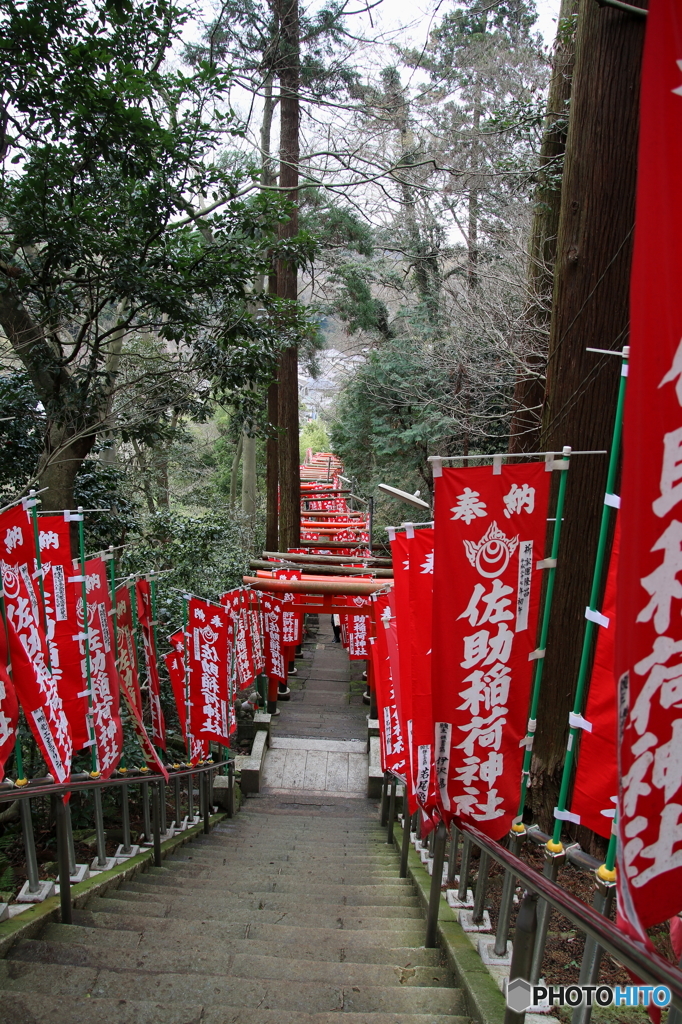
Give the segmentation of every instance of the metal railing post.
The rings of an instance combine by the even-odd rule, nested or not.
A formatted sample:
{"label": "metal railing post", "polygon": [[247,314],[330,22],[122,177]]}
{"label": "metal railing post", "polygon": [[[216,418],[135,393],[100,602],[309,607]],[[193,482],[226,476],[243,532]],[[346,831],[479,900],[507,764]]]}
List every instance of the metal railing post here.
{"label": "metal railing post", "polygon": [[[516,918],[515,935],[508,985],[508,989],[513,986],[513,981],[518,978],[529,981],[534,948],[536,944],[537,916],[537,894],[526,889]],[[517,1011],[507,1006],[504,1018],[504,1024],[524,1024],[526,1011]]]}
{"label": "metal railing post", "polygon": [[474,897],[474,905],[472,918],[473,924],[480,924],[483,920],[489,868],[489,854],[485,851],[481,849],[480,854],[478,874]]}
{"label": "metal railing post", "polygon": [[[494,949],[495,957],[504,957],[507,953],[507,947],[515,886],[516,880],[514,874],[507,868],[504,875]],[[510,836],[509,849],[511,853],[518,856],[519,850],[525,833],[512,832]]]}
{"label": "metal railing post", "polygon": [[199,786],[198,784],[199,794],[199,816],[201,820],[205,817],[206,799],[206,791],[204,782],[205,778],[205,772],[201,771],[197,775]]}
{"label": "metal railing post", "polygon": [[382,783],[380,811],[380,822],[381,826],[387,826],[388,806],[388,773],[384,771]]}
{"label": "metal railing post", "polygon": [[201,788],[204,796],[203,805],[204,812],[203,815],[203,833],[207,835],[210,831],[210,813],[209,790],[209,771],[204,771],[201,776],[202,782]]}
{"label": "metal railing post", "polygon": [[433,870],[431,881],[427,917],[425,944],[426,948],[433,948],[437,946],[437,929],[441,895],[441,889],[447,831],[445,824],[441,821],[435,831],[433,862]]}
{"label": "metal railing post", "polygon": [[130,826],[130,814],[128,785],[124,784],[121,788],[121,805],[122,833],[123,837],[122,852],[125,854],[130,854],[132,848]]}
{"label": "metal railing post", "polygon": [[24,848],[25,852],[27,877],[29,884],[28,891],[33,894],[40,890],[39,872],[33,831],[32,816],[30,805],[30,798],[19,799]]}
{"label": "metal railing post", "polygon": [[106,843],[104,827],[101,789],[97,788],[93,791],[94,806],[95,826],[97,849],[96,865],[99,870],[106,868],[107,861],[106,852]]}
{"label": "metal railing post", "polygon": [[[541,974],[551,909],[545,900],[539,898],[537,906],[537,932],[530,976],[528,980],[534,985],[538,983]],[[551,881],[556,882],[560,865],[565,860],[565,850],[559,853],[551,853],[547,850],[545,854],[546,859],[543,868],[543,875]]]}
{"label": "metal railing post", "polygon": [[387,844],[393,845],[393,840],[396,798],[397,781],[395,776],[391,776],[390,795],[388,811],[388,819]]}
{"label": "metal railing post", "polygon": [[403,795],[403,830],[401,850],[399,878],[407,878],[407,868],[411,834],[411,818],[408,807],[407,785],[405,785]]}
{"label": "metal railing post", "polygon": [[464,834],[463,838],[460,868],[460,879],[457,897],[462,902],[466,900],[468,887],[472,846],[472,841],[468,835]]}
{"label": "metal railing post", "polygon": [[58,870],[60,890],[61,924],[72,924],[72,909],[70,891],[70,871],[67,824],[66,819],[67,809],[64,804],[62,796],[55,794],[52,798],[57,830],[57,842]]}
{"label": "metal railing post", "polygon": [[67,841],[70,869],[70,874],[75,876],[77,868],[72,825],[71,805],[70,800],[65,806],[65,816],[67,835]]}
{"label": "metal railing post", "polygon": [[153,828],[153,836],[154,866],[161,867],[161,855],[160,820],[160,800],[159,787],[158,783],[152,783],[152,806]]}
{"label": "metal railing post", "polygon": [[234,787],[235,783],[234,768],[234,763],[231,759],[228,765],[228,789],[227,812],[228,819],[234,817]]}
{"label": "metal railing post", "polygon": [[151,841],[152,837],[152,830],[150,814],[149,787],[149,783],[145,780],[141,785],[142,800],[143,806],[143,825],[145,836],[145,840],[147,843]]}
{"label": "metal railing post", "polygon": [[182,823],[183,818],[182,814],[181,799],[181,778],[177,775],[174,779],[175,799],[175,807],[176,821],[179,827]]}
{"label": "metal railing post", "polygon": [[454,823],[451,825],[447,880],[449,884],[455,883],[457,861],[457,857],[459,842],[459,830]]}
{"label": "metal railing post", "polygon": [[166,794],[166,786],[165,781],[162,776],[159,784],[160,788],[160,811],[161,819],[160,826],[162,835],[166,835],[168,830],[167,823]]}
{"label": "metal railing post", "polygon": [[[596,984],[604,950],[589,933],[585,938],[585,943],[579,978],[580,985]],[[616,893],[616,882],[604,882],[599,878],[593,900],[593,908],[605,916],[609,918]],[[593,1007],[585,1005],[574,1008],[571,1024],[589,1024]],[[668,1015],[668,1023],[671,1019],[672,1009]]]}
{"label": "metal railing post", "polygon": [[194,820],[194,796],[193,792],[194,784],[193,780],[194,778],[192,773],[188,777],[188,824],[191,825]]}

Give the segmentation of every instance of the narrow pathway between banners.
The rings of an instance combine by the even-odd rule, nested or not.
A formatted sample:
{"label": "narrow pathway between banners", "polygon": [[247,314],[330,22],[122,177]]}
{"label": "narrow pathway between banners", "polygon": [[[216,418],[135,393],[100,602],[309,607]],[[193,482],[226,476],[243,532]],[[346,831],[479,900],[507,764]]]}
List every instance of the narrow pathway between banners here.
{"label": "narrow pathway between banners", "polygon": [[311,634],[303,644],[303,658],[297,660],[297,675],[289,677],[291,700],[279,703],[280,715],[273,719],[271,746],[265,761],[264,784],[266,793],[303,791],[337,796],[364,797],[367,783],[367,707],[361,699],[366,686],[362,680],[351,677],[361,675],[363,663],[350,661],[344,647],[334,641],[330,618],[322,615],[318,625],[310,624]]}

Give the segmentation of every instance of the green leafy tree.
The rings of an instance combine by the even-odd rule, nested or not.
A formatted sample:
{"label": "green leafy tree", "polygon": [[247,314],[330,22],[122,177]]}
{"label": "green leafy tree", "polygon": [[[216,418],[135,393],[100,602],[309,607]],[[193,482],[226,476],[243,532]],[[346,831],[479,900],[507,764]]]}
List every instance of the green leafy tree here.
{"label": "green leafy tree", "polygon": [[[72,506],[74,479],[100,434],[115,427],[114,407],[125,340],[132,333],[151,332],[168,346],[199,353],[214,364],[221,387],[239,391],[275,359],[280,343],[275,303],[248,304],[253,281],[278,251],[276,224],[286,213],[286,204],[271,193],[246,198],[253,178],[243,167],[223,167],[215,157],[225,136],[242,131],[231,113],[221,111],[228,75],[202,63],[190,77],[164,63],[180,34],[188,13],[170,0],[153,5],[132,1],[121,8],[58,0],[0,5],[0,110],[2,169],[0,180],[0,325],[27,372],[44,411],[44,437],[37,472],[49,508]],[[293,239],[281,247],[292,259],[302,260],[310,250]]]}

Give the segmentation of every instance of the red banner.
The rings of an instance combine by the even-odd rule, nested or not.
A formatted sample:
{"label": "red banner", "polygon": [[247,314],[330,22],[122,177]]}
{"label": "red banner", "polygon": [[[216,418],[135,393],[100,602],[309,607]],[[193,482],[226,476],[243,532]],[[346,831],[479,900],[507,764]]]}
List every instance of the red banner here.
{"label": "red banner", "polygon": [[288,665],[285,665],[282,640],[282,604],[278,599],[268,594],[262,594],[260,603],[263,620],[265,659],[265,674],[269,677],[282,681],[286,681]]}
{"label": "red banner", "polygon": [[[8,670],[10,663],[10,644],[5,629],[4,618],[0,614],[0,782],[4,777],[4,766],[8,758],[14,749],[19,715],[19,707],[15,689]],[[14,645],[20,649],[24,659],[26,654],[17,639]],[[12,628],[8,623],[8,630]]]}
{"label": "red banner", "polygon": [[183,631],[179,630],[167,639],[173,649],[164,658],[168,671],[179,720],[181,734],[186,740],[187,700],[184,657],[184,640]]}
{"label": "red banner", "polygon": [[28,723],[44,758],[49,771],[57,782],[62,783],[69,777],[73,749],[72,738],[60,695],[49,667],[49,647],[43,627],[43,611],[38,587],[34,581],[36,562],[33,526],[29,515],[20,504],[0,515],[0,554],[6,613],[9,624],[9,648],[14,686]]}
{"label": "red banner", "polygon": [[526,731],[533,663],[529,658],[534,650],[542,579],[536,563],[543,559],[550,477],[543,462],[510,466],[444,470],[435,480],[435,539],[432,677],[438,684],[432,692],[439,802],[446,823],[454,816],[472,820],[489,837],[499,839],[509,830],[518,808],[523,750],[519,745]]}
{"label": "red banner", "polygon": [[621,526],[624,557],[619,565],[616,646],[616,671],[619,689],[619,832],[618,899],[620,911],[635,929],[653,925],[682,911],[682,577],[682,427],[682,302],[679,295],[682,272],[682,198],[679,179],[682,162],[682,10],[678,0],[657,0],[649,10],[642,74],[636,221],[631,291],[630,346],[630,380],[625,413]]}
{"label": "red banner", "polygon": [[[87,711],[88,721],[93,723],[99,771],[104,778],[109,778],[121,758],[123,737],[119,705],[119,683],[112,631],[112,608],[105,562],[99,558],[86,561],[86,581],[88,624],[88,639],[92,693],[91,708]],[[82,686],[87,684],[84,640],[80,639],[80,649],[83,656],[81,680]],[[83,632],[83,609],[81,596],[77,602],[79,632]],[[73,583],[72,587],[77,588],[81,585]]]}
{"label": "red banner", "polygon": [[[408,598],[409,620],[409,632],[405,640],[410,646],[409,662],[411,674],[412,755],[415,765],[420,763],[420,752],[428,748],[429,783],[428,788],[420,787],[419,803],[427,813],[432,814],[437,806],[435,766],[433,756],[430,750],[434,736],[434,721],[431,691],[432,610],[433,598],[434,530],[430,528],[416,528],[408,527],[405,532],[406,548],[409,564],[409,594]],[[426,771],[427,758],[421,753],[421,772],[423,778]]]}
{"label": "red banner", "polygon": [[[369,609],[370,599],[357,596],[349,596],[345,599],[350,609],[346,622],[349,659],[354,660],[366,660],[370,658],[369,643]],[[358,614],[357,609],[367,609],[362,614]]]}
{"label": "red banner", "polygon": [[[394,577],[394,585],[391,597],[391,608],[396,620],[395,643],[398,650],[390,652],[393,664],[397,659],[399,663],[399,679],[400,703],[404,736],[406,741],[409,766],[408,793],[410,804],[410,813],[414,813],[420,801],[427,798],[431,777],[432,750],[430,741],[421,751],[415,750],[413,736],[411,644],[410,639],[409,561],[408,542],[404,532],[390,537]],[[421,763],[421,776],[418,780],[418,767]]]}
{"label": "red banner", "polygon": [[137,614],[142,633],[146,667],[151,717],[151,737],[154,744],[166,750],[165,722],[160,700],[160,682],[158,670],[152,602],[151,585],[145,578],[137,581],[135,585]]}
{"label": "red banner", "polygon": [[574,820],[607,839],[611,834],[618,790],[616,685],[614,667],[616,624],[615,620],[619,546],[620,542],[620,522],[617,521],[601,613],[608,621],[608,626],[601,625],[598,635],[590,684],[584,717],[589,726],[582,731],[571,808]]}
{"label": "red banner", "polygon": [[83,680],[81,643],[78,638],[81,626],[77,627],[76,604],[82,596],[82,582],[71,582],[81,571],[74,568],[71,552],[70,525],[62,515],[40,516],[38,523],[50,659],[51,672],[62,700],[64,709],[71,731],[75,752],[89,745],[90,737],[87,720],[88,702]]}
{"label": "red banner", "polygon": [[265,659],[263,629],[259,591],[246,591],[248,613],[250,626],[250,633],[252,645],[253,669],[256,676],[264,672],[265,666]]}
{"label": "red banner", "polygon": [[227,744],[230,736],[228,670],[228,613],[224,608],[192,596],[189,602],[189,632],[187,648],[190,697],[190,721],[192,738]]}
{"label": "red banner", "polygon": [[402,730],[399,702],[399,679],[397,671],[394,675],[395,659],[393,666],[389,653],[389,633],[393,634],[393,647],[397,646],[396,625],[395,617],[391,612],[389,594],[378,594],[371,601],[374,634],[370,648],[376,693],[381,747],[382,769],[393,773],[406,780],[408,763],[405,739]]}
{"label": "red banner", "polygon": [[[284,647],[296,647],[302,641],[302,631],[303,613],[297,609],[297,598],[293,592],[278,593],[279,598],[282,603],[282,633],[281,642]],[[301,570],[285,570],[277,569],[274,574],[276,579],[287,579],[300,580],[302,576]]]}
{"label": "red banner", "polygon": [[150,739],[143,722],[141,693],[139,688],[137,653],[135,641],[131,597],[127,586],[121,586],[115,592],[116,606],[118,669],[121,691],[131,716],[132,723],[148,767],[163,774],[167,781],[168,775]]}
{"label": "red banner", "polygon": [[125,585],[118,588],[115,593],[116,605],[118,670],[124,694],[129,705],[134,706],[140,719],[143,715],[142,698],[139,684],[137,651],[134,633],[134,624],[131,597],[129,588]]}

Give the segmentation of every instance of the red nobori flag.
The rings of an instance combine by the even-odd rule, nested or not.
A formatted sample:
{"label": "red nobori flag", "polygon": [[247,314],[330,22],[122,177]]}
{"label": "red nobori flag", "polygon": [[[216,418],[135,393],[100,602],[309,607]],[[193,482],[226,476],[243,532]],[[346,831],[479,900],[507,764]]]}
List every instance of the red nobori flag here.
{"label": "red nobori flag", "polygon": [[616,686],[614,665],[616,624],[615,620],[617,579],[620,541],[620,520],[616,527],[601,613],[607,621],[601,622],[596,647],[585,713],[586,726],[581,735],[571,806],[572,820],[587,827],[607,839],[612,831],[618,788],[617,753],[617,717]]}
{"label": "red nobori flag", "polygon": [[262,595],[260,603],[263,623],[265,656],[265,675],[283,681],[287,679],[287,667],[284,660],[282,637],[282,624],[283,610],[281,600],[267,593]]}
{"label": "red nobori flag", "polygon": [[529,657],[534,650],[542,578],[536,564],[543,559],[550,477],[544,462],[493,468],[444,469],[435,481],[435,545],[433,607],[432,697],[435,725],[435,753],[439,806],[447,823],[453,817],[469,818],[486,834],[497,840],[508,831],[518,807],[523,750],[519,745],[526,732],[533,664]]}
{"label": "red nobori flag", "polygon": [[413,726],[413,707],[410,626],[411,619],[409,594],[410,566],[408,543],[405,534],[392,531],[389,534],[393,561],[394,585],[390,601],[391,612],[395,616],[396,628],[394,632],[395,652],[390,649],[391,636],[389,634],[389,653],[393,662],[398,663],[401,715],[406,742],[409,768],[408,790],[411,814],[415,811],[418,804],[427,800],[429,787],[434,785],[431,776],[432,754],[432,742],[431,738],[418,749],[414,745]]}
{"label": "red nobori flag", "polygon": [[230,727],[228,710],[229,700],[228,677],[228,630],[227,611],[216,604],[192,597],[189,602],[189,635],[187,639],[187,650],[191,707],[190,719],[192,736],[201,740],[213,740],[224,745],[229,741]]}
{"label": "red nobori flag", "polygon": [[[365,660],[370,657],[368,636],[369,610],[370,599],[359,596],[347,596],[346,601],[350,610],[347,620],[347,630],[349,659],[354,660]],[[362,614],[358,613],[358,609],[366,609]]]}
{"label": "red nobori flag", "polygon": [[135,639],[131,596],[127,585],[123,585],[116,590],[115,595],[116,600],[118,669],[124,694],[128,703],[134,705],[140,718],[143,713],[142,700],[139,682],[137,649]]}
{"label": "red nobori flag", "polygon": [[179,630],[167,639],[173,649],[163,657],[167,667],[180,725],[181,734],[187,739],[186,731],[187,709],[187,698],[184,656],[184,636],[183,631]]}
{"label": "red nobori flag", "polygon": [[238,679],[240,689],[245,689],[253,686],[256,674],[254,660],[254,641],[252,635],[252,619],[249,607],[248,600],[242,592],[241,599],[241,606],[239,610],[239,619],[235,642]]}
{"label": "red nobori flag", "polygon": [[405,781],[408,769],[406,744],[402,728],[399,703],[399,675],[390,659],[388,638],[390,630],[395,633],[395,618],[391,613],[388,594],[377,594],[371,601],[374,634],[370,647],[376,693],[381,745],[382,767],[383,771],[391,771]]}
{"label": "red nobori flag", "polygon": [[82,671],[82,642],[78,640],[83,622],[77,623],[76,605],[83,592],[79,574],[81,569],[75,569],[71,556],[70,525],[61,514],[39,517],[39,535],[51,671],[57,687],[71,731],[75,751],[88,746],[91,739],[87,721],[88,703]]}
{"label": "red nobori flag", "polygon": [[9,648],[15,691],[50,772],[57,782],[62,783],[69,777],[73,748],[71,734],[61,698],[49,667],[49,645],[43,629],[43,611],[37,582],[34,534],[31,519],[22,506],[16,506],[0,516],[0,553],[6,613],[9,625]]}
{"label": "red nobori flag", "polygon": [[[86,562],[86,581],[91,684],[92,688],[92,705],[87,714],[93,723],[99,770],[104,778],[109,777],[120,760],[123,738],[119,704],[119,678],[116,666],[112,622],[112,608],[105,562],[97,557]],[[82,684],[87,684],[84,639],[80,640],[80,648],[82,655]],[[77,613],[79,624],[79,632],[83,632],[82,593],[77,600]],[[81,584],[71,584],[77,588]]]}
{"label": "red nobori flag", "polygon": [[147,766],[151,769],[160,772],[167,781],[169,775],[161,762],[144,725],[142,711],[142,702],[138,676],[137,653],[134,634],[131,597],[127,586],[121,586],[115,591],[117,628],[117,665],[119,676],[120,688],[131,716],[132,724],[144,755]]}
{"label": "red nobori flag", "polygon": [[618,907],[635,929],[656,924],[682,910],[682,414],[682,196],[679,189],[682,158],[682,8],[677,0],[657,0],[649,6],[642,74],[638,175],[630,321],[630,378],[625,409],[621,520],[623,557],[619,564],[616,645],[616,670],[619,692],[619,829]]}
{"label": "red nobori flag", "polygon": [[[294,592],[285,592],[277,594],[282,604],[282,645],[288,647],[296,646],[301,642],[303,613],[297,610],[297,598]],[[302,575],[301,570],[283,570],[279,569],[274,572],[277,579],[291,579],[300,580]]]}
{"label": "red nobori flag", "polygon": [[[409,664],[411,675],[411,718],[412,752],[415,765],[420,764],[420,777],[425,779],[428,760],[430,773],[434,770],[433,755],[429,758],[418,752],[425,751],[434,741],[434,720],[431,693],[432,607],[433,597],[434,531],[429,527],[414,529],[408,525],[404,536],[409,565],[408,607],[409,611],[409,634],[400,641],[410,645]],[[428,788],[420,787],[419,800],[424,810],[431,814],[437,805],[435,772],[429,779]]]}
{"label": "red nobori flag", "polygon": [[142,631],[151,715],[151,737],[153,742],[164,750],[166,750],[165,722],[160,700],[160,681],[158,671],[157,656],[154,629],[151,588],[149,581],[142,579],[136,582],[135,586],[138,620]]}
{"label": "red nobori flag", "polygon": [[246,607],[248,611],[254,676],[264,672],[265,662],[264,643],[261,612],[259,602],[259,593],[255,591],[246,591]]}
{"label": "red nobori flag", "polygon": [[[0,614],[0,782],[4,777],[4,765],[14,748],[19,714],[18,702],[13,682],[9,673],[10,663],[9,650],[10,646],[5,628],[4,618]],[[26,657],[22,647],[21,652]],[[12,628],[8,623],[8,629]]]}

